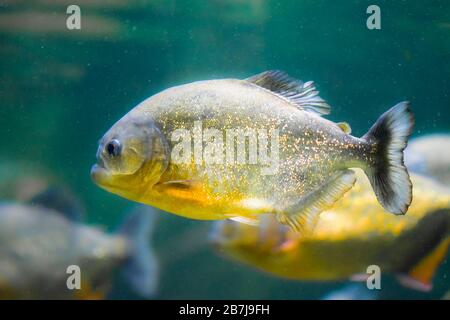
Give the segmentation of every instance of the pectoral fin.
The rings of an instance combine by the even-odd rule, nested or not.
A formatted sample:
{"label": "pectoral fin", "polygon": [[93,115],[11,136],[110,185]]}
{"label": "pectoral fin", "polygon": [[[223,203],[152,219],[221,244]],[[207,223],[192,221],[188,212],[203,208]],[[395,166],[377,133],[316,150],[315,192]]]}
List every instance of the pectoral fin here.
{"label": "pectoral fin", "polygon": [[195,181],[191,180],[175,180],[173,181],[168,181],[160,183],[159,186],[164,187],[176,189],[184,189],[184,190],[193,188],[194,186],[195,188]]}
{"label": "pectoral fin", "polygon": [[412,268],[411,268],[407,274],[402,274],[397,276],[400,283],[405,286],[416,290],[423,291],[427,292],[431,290],[433,286],[432,281],[436,271],[441,263],[445,258],[449,248],[450,244],[450,238],[446,238],[428,255]]}
{"label": "pectoral fin", "polygon": [[317,188],[298,201],[286,208],[282,211],[277,213],[277,217],[280,222],[289,225],[295,230],[305,235],[312,232],[318,220],[320,213],[330,207],[350,189],[351,189],[356,180],[355,173],[351,170],[342,170],[334,174]]}
{"label": "pectoral fin", "polygon": [[191,200],[195,202],[199,202],[203,201],[206,197],[205,191],[202,185],[199,181],[191,180],[173,180],[159,183],[155,187],[159,192],[176,199]]}

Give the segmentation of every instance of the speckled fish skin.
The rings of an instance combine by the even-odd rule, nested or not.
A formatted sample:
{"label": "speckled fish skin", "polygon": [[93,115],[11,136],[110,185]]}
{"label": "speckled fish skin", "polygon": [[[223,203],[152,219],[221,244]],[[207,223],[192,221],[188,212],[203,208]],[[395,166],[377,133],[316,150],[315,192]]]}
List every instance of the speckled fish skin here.
{"label": "speckled fish skin", "polygon": [[[111,192],[132,200],[148,204],[179,215],[196,219],[222,219],[234,217],[254,218],[261,213],[276,213],[280,221],[300,229],[313,220],[317,214],[335,201],[352,186],[355,180],[350,167],[359,167],[369,170],[377,164],[377,145],[370,137],[366,139],[358,138],[346,133],[336,124],[295,104],[291,100],[247,80],[225,79],[196,82],[168,89],[147,99],[129,112],[110,129],[101,140],[97,154],[98,162],[91,172],[94,181],[100,186]],[[171,134],[176,130],[182,128],[193,130],[196,121],[200,121],[203,129],[213,128],[222,131],[238,128],[255,130],[264,129],[270,132],[279,131],[279,160],[278,173],[271,175],[261,174],[262,165],[248,164],[233,165],[221,164],[196,164],[194,158],[188,164],[175,164],[170,158],[175,143],[171,141]],[[133,148],[133,154],[140,153],[141,157],[128,165],[125,151],[119,156],[124,159],[113,159],[107,152],[108,143],[116,138],[126,150],[131,128],[135,128],[134,138],[140,134],[138,146]],[[405,213],[410,201],[410,195],[406,194],[399,205],[389,211],[396,213]],[[146,140],[151,141],[152,147],[145,146]],[[401,111],[406,112],[408,107],[404,104]],[[319,98],[314,96],[311,105]],[[121,162],[115,167],[114,162]]]}
{"label": "speckled fish skin", "polygon": [[[429,178],[418,175],[411,175],[414,186],[414,197],[407,215],[403,216],[386,215],[371,191],[370,183],[359,169],[357,173],[358,180],[354,187],[331,208],[322,213],[315,229],[309,236],[304,237],[279,223],[270,215],[261,216],[263,220],[259,226],[248,225],[229,220],[215,222],[210,234],[211,242],[222,255],[282,278],[316,281],[332,281],[349,279],[356,275],[365,275],[368,265],[380,266],[382,274],[392,273],[401,275],[402,283],[416,289],[426,291],[431,290],[434,273],[445,258],[450,242],[450,189]],[[405,281],[407,276],[415,280]]]}

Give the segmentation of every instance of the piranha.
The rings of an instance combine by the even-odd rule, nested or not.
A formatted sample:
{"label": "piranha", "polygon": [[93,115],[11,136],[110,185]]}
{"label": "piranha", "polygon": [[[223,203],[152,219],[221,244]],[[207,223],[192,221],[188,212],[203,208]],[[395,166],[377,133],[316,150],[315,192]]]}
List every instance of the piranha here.
{"label": "piranha", "polygon": [[260,226],[253,226],[229,220],[216,221],[210,232],[210,240],[220,254],[278,277],[307,281],[367,280],[368,266],[378,265],[382,274],[395,274],[402,285],[422,291],[431,291],[435,272],[446,256],[450,243],[450,189],[431,179],[418,175],[411,175],[414,186],[414,198],[406,216],[386,215],[384,210],[373,195],[368,179],[359,170],[358,181],[353,189],[337,202],[333,208],[323,212],[313,233],[307,237],[302,237],[291,229],[277,222],[272,215],[262,215]]}
{"label": "piranha", "polygon": [[[136,294],[142,297],[150,297],[155,293],[157,282],[157,262],[152,249],[149,244],[149,238],[155,218],[154,208],[139,206],[130,213],[117,234],[109,234],[98,228],[71,220],[72,213],[59,211],[54,208],[62,208],[60,198],[51,198],[57,202],[51,203],[48,195],[36,195],[32,204],[0,201],[0,299],[103,299],[112,289],[112,277],[115,270],[121,270],[122,278]],[[71,266],[79,266],[80,275],[80,287],[70,290],[67,284],[72,273]],[[64,208],[70,208],[69,203]],[[56,195],[55,190],[50,193]]]}
{"label": "piranha", "polygon": [[316,222],[319,214],[330,206],[352,187],[356,180],[353,167],[364,169],[380,202],[387,211],[397,215],[405,214],[412,199],[412,188],[408,173],[403,164],[403,151],[413,127],[413,117],[407,102],[401,102],[383,114],[367,133],[361,139],[350,135],[350,126],[345,123],[334,123],[321,116],[330,112],[330,106],[322,99],[311,81],[304,83],[278,71],[268,71],[244,80],[232,79],[201,81],[170,88],[147,99],[134,108],[110,128],[100,140],[97,155],[97,163],[91,168],[91,176],[100,187],[125,198],[150,205],[175,214],[195,219],[218,220],[230,218],[250,223],[257,223],[258,214],[271,213],[280,221],[301,233]]}

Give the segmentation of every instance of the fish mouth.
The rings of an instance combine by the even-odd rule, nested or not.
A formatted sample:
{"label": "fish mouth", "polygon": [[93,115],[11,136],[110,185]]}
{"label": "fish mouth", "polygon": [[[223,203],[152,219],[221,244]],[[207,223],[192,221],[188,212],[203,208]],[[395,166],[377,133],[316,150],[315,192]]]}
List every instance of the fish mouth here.
{"label": "fish mouth", "polygon": [[92,167],[90,172],[91,178],[96,184],[101,185],[105,185],[110,178],[110,175],[106,169],[98,164],[94,164]]}

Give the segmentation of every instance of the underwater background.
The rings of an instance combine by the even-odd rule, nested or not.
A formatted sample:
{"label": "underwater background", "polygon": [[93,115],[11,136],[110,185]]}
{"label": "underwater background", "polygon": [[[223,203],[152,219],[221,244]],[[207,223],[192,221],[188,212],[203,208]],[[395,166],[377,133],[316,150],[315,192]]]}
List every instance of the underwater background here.
{"label": "underwater background", "polygon": [[[421,1],[347,1],[315,0],[283,1],[261,0],[110,1],[66,0],[0,1],[0,127],[1,137],[0,158],[31,163],[71,188],[84,204],[86,222],[114,231],[131,202],[100,189],[91,181],[89,170],[94,162],[98,139],[116,121],[139,102],[165,88],[198,80],[221,78],[244,78],[269,69],[281,69],[300,80],[314,80],[323,97],[333,108],[329,120],[350,122],[354,136],[362,136],[382,112],[400,101],[409,100],[416,119],[414,135],[450,131],[450,2],[445,0]],[[346,282],[302,282],[279,279],[222,258],[215,253],[207,242],[209,222],[188,220],[171,214],[161,213],[153,239],[160,266],[160,281],[156,299],[316,299],[341,286]],[[445,261],[438,271],[432,293],[421,293],[403,288],[389,275],[383,276],[382,298],[440,298],[450,287],[450,263]],[[67,30],[66,25],[66,7],[75,3],[81,7],[81,30]],[[381,30],[370,30],[366,27],[367,7],[376,3],[381,9]],[[135,298],[124,284],[118,283],[111,298]]]}

